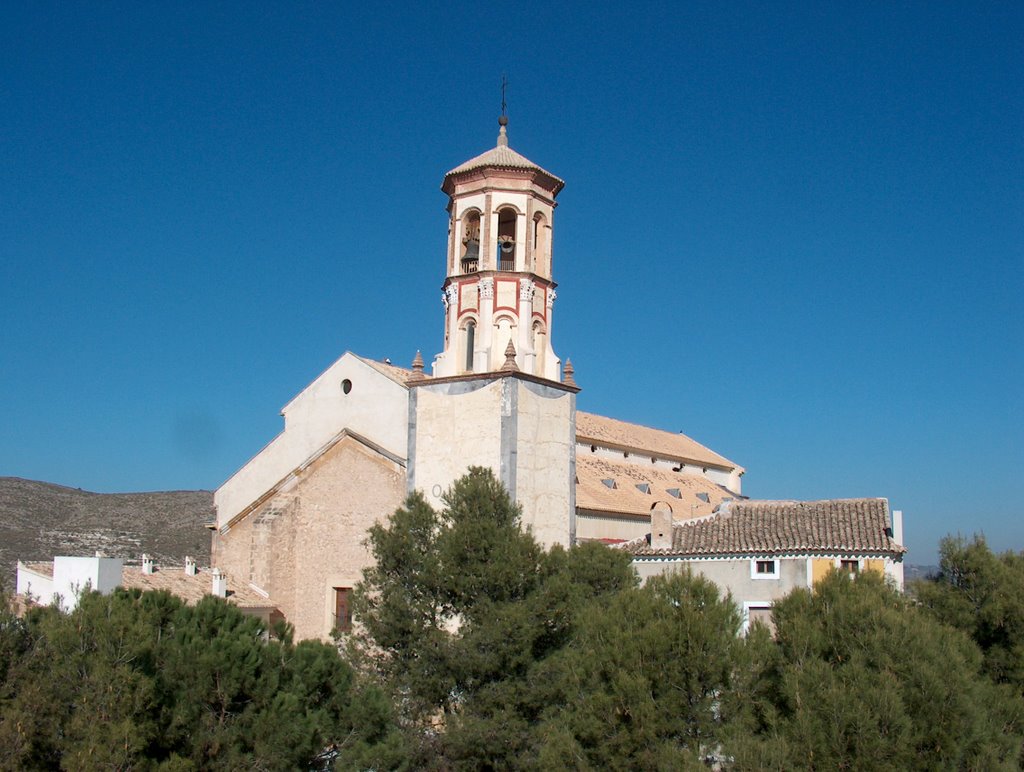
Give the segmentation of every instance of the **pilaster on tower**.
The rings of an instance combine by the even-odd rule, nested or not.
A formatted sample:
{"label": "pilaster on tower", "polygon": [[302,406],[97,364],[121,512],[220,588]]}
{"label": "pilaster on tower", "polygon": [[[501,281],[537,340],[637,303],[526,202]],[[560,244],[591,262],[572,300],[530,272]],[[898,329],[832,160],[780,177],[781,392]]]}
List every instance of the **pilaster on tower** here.
{"label": "pilaster on tower", "polygon": [[507,117],[500,117],[497,146],[446,173],[441,188],[448,195],[449,229],[446,277],[442,297],[445,309],[444,350],[433,360],[434,377],[499,371],[506,362],[505,352],[511,342],[516,352],[516,365],[523,372],[557,381],[560,376],[560,363],[551,346],[553,305],[556,285],[552,276],[552,231],[555,199],[565,183],[508,146]]}

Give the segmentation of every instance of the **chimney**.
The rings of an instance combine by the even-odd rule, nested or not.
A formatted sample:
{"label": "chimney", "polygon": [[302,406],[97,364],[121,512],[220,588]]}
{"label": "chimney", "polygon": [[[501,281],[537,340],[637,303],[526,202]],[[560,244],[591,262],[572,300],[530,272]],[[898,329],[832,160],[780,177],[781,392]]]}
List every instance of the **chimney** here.
{"label": "chimney", "polygon": [[150,575],[155,573],[155,560],[151,555],[144,553],[142,556],[142,573],[145,574]]}
{"label": "chimney", "polygon": [[227,597],[227,582],[226,575],[222,573],[219,568],[214,568],[212,571],[212,594],[218,597],[225,598]]}
{"label": "chimney", "polygon": [[656,502],[651,509],[650,524],[651,528],[650,537],[650,545],[652,549],[671,549],[673,541],[672,531],[673,527],[672,507],[664,502]]}
{"label": "chimney", "polygon": [[902,510],[894,510],[891,512],[892,532],[892,539],[898,544],[903,545],[903,514]]}
{"label": "chimney", "polygon": [[197,576],[197,567],[195,559],[187,555],[185,558],[184,570],[186,575],[193,576]]}

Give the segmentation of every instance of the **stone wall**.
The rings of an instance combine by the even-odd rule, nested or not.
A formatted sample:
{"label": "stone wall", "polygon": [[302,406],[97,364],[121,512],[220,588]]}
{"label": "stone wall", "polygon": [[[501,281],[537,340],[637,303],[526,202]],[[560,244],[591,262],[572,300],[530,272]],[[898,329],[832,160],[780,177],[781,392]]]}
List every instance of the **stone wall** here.
{"label": "stone wall", "polygon": [[575,434],[573,416],[575,395],[562,389],[510,378],[507,385],[516,390],[514,436],[502,440],[515,446],[515,496],[523,511],[523,525],[531,530],[535,538],[546,547],[558,543],[568,547],[575,530],[575,478],[574,470]]}
{"label": "stone wall", "polygon": [[502,396],[502,378],[493,377],[418,386],[411,393],[415,414],[410,426],[410,468],[414,471],[409,480],[410,486],[422,491],[431,505],[438,509],[443,507],[441,497],[454,481],[465,474],[470,465],[491,468],[496,476],[500,476]]}
{"label": "stone wall", "polygon": [[364,543],[368,529],[376,522],[385,520],[405,500],[405,468],[351,437],[345,437],[300,474],[293,485],[281,491],[224,534],[214,534],[214,563],[236,581],[250,583],[254,588],[267,594],[295,629],[296,638],[328,638],[333,627],[334,587],[353,587],[361,578],[363,569],[371,565],[371,557]]}
{"label": "stone wall", "polygon": [[490,468],[524,511],[522,522],[544,546],[570,543],[574,532],[575,512],[574,452],[575,442],[574,424],[575,394],[558,387],[516,377],[489,374],[471,378],[424,384],[413,387],[410,400],[413,419],[410,423],[410,488],[420,489],[434,508],[444,507],[441,498],[455,480],[464,475],[470,465]]}

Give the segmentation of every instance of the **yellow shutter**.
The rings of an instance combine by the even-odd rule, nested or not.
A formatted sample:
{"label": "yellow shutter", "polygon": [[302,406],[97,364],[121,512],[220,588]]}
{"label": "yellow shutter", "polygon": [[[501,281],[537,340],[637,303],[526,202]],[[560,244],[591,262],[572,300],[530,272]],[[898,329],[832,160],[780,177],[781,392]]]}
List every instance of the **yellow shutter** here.
{"label": "yellow shutter", "polygon": [[866,559],[864,562],[864,570],[876,571],[884,574],[884,559]]}
{"label": "yellow shutter", "polygon": [[812,560],[812,583],[815,584],[827,574],[830,569],[834,567],[834,561],[831,559],[816,558]]}

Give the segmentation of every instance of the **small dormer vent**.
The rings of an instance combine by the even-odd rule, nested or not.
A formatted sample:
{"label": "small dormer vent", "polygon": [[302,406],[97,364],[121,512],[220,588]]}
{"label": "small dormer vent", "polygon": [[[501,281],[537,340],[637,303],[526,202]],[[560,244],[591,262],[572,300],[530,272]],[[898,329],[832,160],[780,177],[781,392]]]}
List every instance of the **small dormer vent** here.
{"label": "small dormer vent", "polygon": [[605,478],[601,480],[603,484],[610,489],[617,489],[617,486],[615,480],[611,478]]}
{"label": "small dormer vent", "polygon": [[649,483],[639,483],[634,486],[642,493],[650,495],[651,493],[651,487]]}

